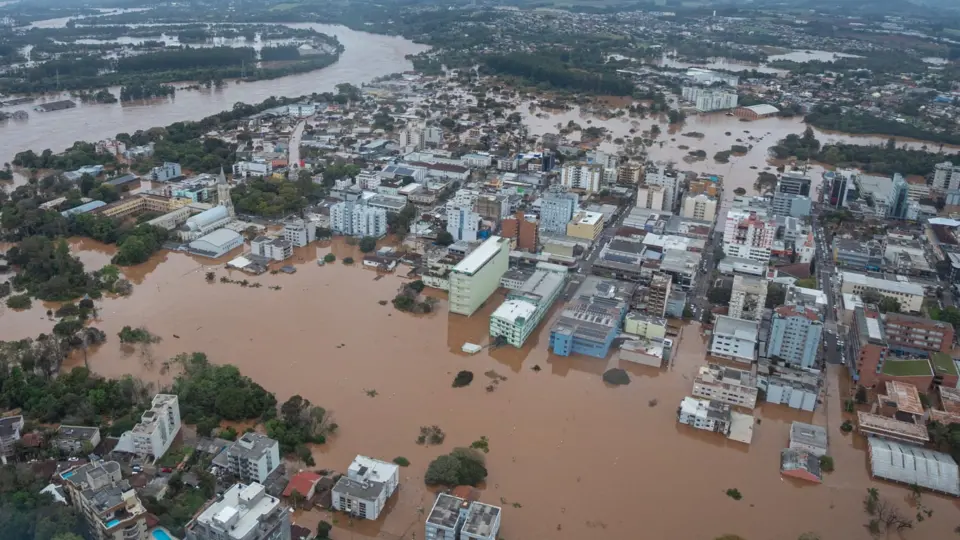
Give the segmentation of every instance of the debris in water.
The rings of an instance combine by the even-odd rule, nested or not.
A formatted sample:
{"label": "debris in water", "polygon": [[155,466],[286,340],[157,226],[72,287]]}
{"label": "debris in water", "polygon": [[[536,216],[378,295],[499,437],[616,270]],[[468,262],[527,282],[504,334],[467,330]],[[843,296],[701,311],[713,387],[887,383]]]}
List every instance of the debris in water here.
{"label": "debris in water", "polygon": [[177,339],[180,339],[180,336],[176,334],[173,334],[173,337]]}
{"label": "debris in water", "polygon": [[378,301],[379,305],[384,306],[386,306],[388,303],[389,302],[385,300],[382,300]]}
{"label": "debris in water", "polygon": [[658,401],[655,397],[654,399],[649,400],[648,405],[650,407],[655,407],[658,403]]}
{"label": "debris in water", "polygon": [[376,397],[378,394],[377,390],[373,389],[364,389],[364,392],[370,397]]}
{"label": "debris in water", "polygon": [[605,382],[615,385],[625,385],[630,383],[630,379],[629,376],[625,370],[617,368],[613,368],[605,372],[602,377]]}
{"label": "debris in water", "polygon": [[538,365],[534,365],[532,368],[532,370],[536,372],[540,372],[541,371],[541,367]]}

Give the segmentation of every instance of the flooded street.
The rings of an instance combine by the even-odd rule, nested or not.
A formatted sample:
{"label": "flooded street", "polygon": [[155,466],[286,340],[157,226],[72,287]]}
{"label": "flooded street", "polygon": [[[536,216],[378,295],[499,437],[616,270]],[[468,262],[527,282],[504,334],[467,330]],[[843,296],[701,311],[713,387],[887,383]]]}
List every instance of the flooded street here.
{"label": "flooded street", "polygon": [[[326,445],[314,449],[318,468],[344,468],[358,452],[384,459],[406,456],[412,465],[402,471],[400,493],[381,522],[351,525],[341,516],[336,527],[356,538],[422,538],[422,524],[434,498],[421,479],[431,458],[486,436],[491,443],[487,463],[490,474],[481,499],[504,507],[502,538],[613,539],[702,539],[735,532],[749,539],[792,538],[813,527],[828,538],[867,539],[861,502],[868,481],[865,454],[839,431],[840,404],[834,391],[826,411],[837,470],[821,486],[803,485],[779,478],[779,450],[787,444],[790,421],[813,421],[815,416],[779,406],[758,408],[753,445],[747,446],[676,423],[676,405],[691,389],[695,371],[704,362],[705,344],[695,324],[687,327],[673,366],[664,370],[625,364],[633,383],[611,388],[599,378],[608,362],[586,357],[558,358],[547,353],[549,320],[521,351],[508,347],[467,357],[459,351],[465,341],[487,344],[488,318],[503,297],[496,296],[471,318],[447,314],[443,299],[435,313],[417,318],[377,303],[392,298],[404,279],[398,275],[375,280],[375,272],[338,263],[318,267],[313,260],[331,250],[340,257],[358,255],[355,248],[339,242],[298,250],[296,275],[244,277],[265,287],[254,289],[204,280],[210,261],[166,252],[125,274],[138,283],[131,297],[101,300],[98,326],[108,334],[108,342],[89,352],[89,367],[106,376],[132,374],[162,386],[173,376],[162,371],[163,362],[181,352],[204,351],[213,362],[232,363],[283,400],[298,393],[333,412],[341,429]],[[30,311],[1,315],[0,339],[14,339],[51,331],[54,322],[45,317],[46,308],[37,302]],[[946,538],[954,526],[952,502],[925,493],[924,500],[938,514],[918,526],[911,538]],[[122,350],[115,334],[125,325],[144,326],[163,341],[146,347]],[[446,443],[436,448],[415,445],[420,426],[437,424],[446,432]],[[107,260],[106,247],[75,240],[71,245],[90,265]],[[474,372],[475,380],[468,388],[451,388],[453,375],[463,368]],[[908,490],[883,484],[880,492],[900,504]],[[298,516],[298,522],[312,528],[324,514],[318,511]],[[737,502],[723,494],[727,488],[738,488],[745,498]],[[495,376],[507,377],[490,391],[485,388]],[[82,365],[82,355],[77,355],[64,366]],[[229,273],[218,267],[216,279]]]}
{"label": "flooded street", "polygon": [[[346,49],[335,64],[316,71],[274,79],[245,83],[229,83],[224,88],[178,92],[173,99],[110,104],[78,104],[76,108],[45,113],[33,112],[33,104],[23,107],[29,110],[29,119],[22,121],[10,120],[0,125],[0,162],[10,162],[17,152],[29,149],[39,152],[48,147],[58,152],[79,140],[94,141],[112,137],[121,132],[132,133],[136,130],[168,125],[177,121],[196,120],[231,108],[238,102],[256,104],[272,96],[293,97],[334,90],[337,83],[349,83],[359,85],[378,77],[410,69],[412,65],[404,56],[425,51],[427,47],[402,38],[355,31],[342,26],[308,23],[289,23],[291,28],[308,28],[337,37]],[[40,22],[39,27],[53,27],[65,25],[67,18]],[[70,98],[66,92],[61,95],[50,94],[40,99],[36,103]]]}

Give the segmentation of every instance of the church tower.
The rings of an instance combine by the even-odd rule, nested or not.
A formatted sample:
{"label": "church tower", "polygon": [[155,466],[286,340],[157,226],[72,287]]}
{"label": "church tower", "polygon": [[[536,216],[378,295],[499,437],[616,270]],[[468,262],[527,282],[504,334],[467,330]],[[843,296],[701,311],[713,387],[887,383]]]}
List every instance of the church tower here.
{"label": "church tower", "polygon": [[229,215],[234,218],[235,214],[235,210],[230,195],[230,188],[227,182],[222,165],[218,178],[217,185],[217,200],[218,204],[225,206],[228,210]]}

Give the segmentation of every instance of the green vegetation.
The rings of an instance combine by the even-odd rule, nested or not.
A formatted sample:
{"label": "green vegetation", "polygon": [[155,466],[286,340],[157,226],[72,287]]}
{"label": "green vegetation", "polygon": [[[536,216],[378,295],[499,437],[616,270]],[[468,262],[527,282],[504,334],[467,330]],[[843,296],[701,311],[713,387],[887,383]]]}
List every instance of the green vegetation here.
{"label": "green vegetation", "polygon": [[466,485],[475,486],[486,478],[488,474],[483,456],[475,450],[467,448],[456,448],[449,454],[440,456],[430,463],[424,477],[425,483],[429,485],[445,485],[449,486]]}
{"label": "green vegetation", "polygon": [[151,334],[145,327],[133,328],[130,326],[124,326],[118,334],[121,343],[154,343],[160,341],[160,338]]}
{"label": "green vegetation", "polygon": [[49,479],[34,473],[30,465],[26,463],[5,465],[0,470],[0,538],[12,540],[83,540],[80,534],[86,531],[85,524],[75,508],[57,503],[50,494],[39,492],[49,483]]}
{"label": "green vegetation", "polygon": [[628,385],[631,381],[629,375],[625,370],[618,368],[613,368],[604,372],[602,378],[606,383],[616,385]]}
{"label": "green vegetation", "polygon": [[589,71],[587,66],[604,66],[605,64],[600,50],[586,49],[573,49],[575,50],[541,51],[534,53],[515,52],[501,55],[490,56],[484,59],[484,66],[489,74],[519,77],[530,84],[537,85],[542,84],[548,88],[609,95],[632,95],[635,85],[630,81],[619,76],[614,72],[605,72]]}
{"label": "green vegetation", "polygon": [[473,373],[469,371],[463,370],[457,373],[453,382],[452,386],[456,388],[464,387],[469,385],[472,381],[474,377]]}
{"label": "green vegetation", "polygon": [[242,375],[236,367],[231,365],[212,365],[203,353],[183,354],[174,358],[170,363],[181,366],[183,372],[176,377],[171,391],[179,396],[182,417],[185,423],[196,424],[198,433],[202,436],[206,436],[224,420],[270,419],[276,415],[276,397],[248,377]]}
{"label": "green vegetation", "polygon": [[883,145],[859,145],[839,143],[825,145],[813,158],[817,161],[843,168],[853,167],[861,169],[866,172],[887,175],[898,173],[909,175],[925,175],[932,174],[936,164],[942,162],[945,158],[943,154],[922,149],[913,149],[905,146],[897,147],[895,141],[891,138]]}
{"label": "green vegetation", "polygon": [[901,310],[901,306],[900,301],[895,298],[889,297],[883,297],[880,301],[878,305],[878,309],[883,313],[899,313]]}
{"label": "green vegetation", "polygon": [[351,265],[355,262],[353,258],[348,256],[341,260],[344,265]]}
{"label": "green vegetation", "polygon": [[731,498],[738,501],[742,499],[742,495],[737,488],[726,489],[726,495]]}
{"label": "green vegetation", "polygon": [[834,461],[832,457],[827,455],[822,455],[819,459],[821,470],[828,473],[834,471]]}
{"label": "green vegetation", "polygon": [[330,523],[322,520],[318,524],[317,533],[315,538],[318,540],[327,540],[330,538],[329,534],[333,527]]}
{"label": "green vegetation", "polygon": [[931,374],[930,365],[927,360],[898,360],[889,358],[883,363],[882,372],[885,374],[895,376],[923,376]]}
{"label": "green vegetation", "polygon": [[734,194],[738,196],[742,196],[746,194],[746,189],[742,188],[743,187],[739,187],[734,189]]}
{"label": "green vegetation", "polygon": [[393,458],[393,463],[394,463],[402,467],[407,467],[410,465],[410,461],[407,458],[400,456]]}
{"label": "green vegetation", "polygon": [[731,156],[731,151],[720,151],[714,154],[714,160],[720,163],[728,163]]}
{"label": "green vegetation", "polygon": [[911,138],[946,144],[960,144],[960,135],[948,130],[936,131],[930,127],[926,127],[907,122],[904,123],[879,117],[866,113],[853,110],[846,110],[838,105],[820,105],[805,117],[805,122],[820,129],[832,130],[856,134],[884,134]]}
{"label": "green vegetation", "polygon": [[489,453],[489,441],[486,436],[482,436],[479,440],[475,441],[471,444],[470,448],[481,451],[484,453]]}
{"label": "green vegetation", "polygon": [[13,309],[28,309],[32,306],[32,302],[30,296],[25,294],[21,294],[19,295],[14,295],[7,298],[6,303],[6,307]]}
{"label": "green vegetation", "polygon": [[324,262],[329,263],[335,262],[336,258],[335,254],[329,253],[323,257]]}
{"label": "green vegetation", "polygon": [[808,126],[801,137],[795,134],[787,135],[784,139],[780,140],[777,145],[773,146],[769,151],[778,159],[786,159],[792,156],[800,160],[809,160],[815,158],[820,148],[820,142],[817,140],[811,127]]}
{"label": "green vegetation", "polygon": [[863,502],[865,512],[871,517],[866,528],[875,536],[886,533],[888,537],[891,532],[897,531],[901,533],[905,530],[913,528],[914,521],[907,518],[900,513],[900,509],[888,500],[879,498],[879,491],[875,488],[868,488]]}
{"label": "green vegetation", "polygon": [[229,427],[222,429],[217,433],[217,437],[225,440],[232,441],[236,441],[238,434],[235,428],[231,426],[227,426]]}
{"label": "green vegetation", "polygon": [[360,239],[359,244],[359,248],[361,252],[366,253],[373,252],[376,248],[376,238],[369,236],[365,236]]}
{"label": "green vegetation", "polygon": [[805,278],[799,279],[794,283],[798,287],[812,289],[817,289],[818,287],[817,281],[816,277],[812,276]]}
{"label": "green vegetation", "polygon": [[279,417],[267,421],[266,426],[267,435],[279,442],[282,453],[294,453],[309,466],[313,466],[314,462],[307,443],[322,444],[326,442],[326,437],[334,433],[338,427],[330,413],[321,407],[312,405],[310,401],[296,394],[281,405]]}
{"label": "green vegetation", "polygon": [[951,355],[946,353],[939,352],[931,354],[932,363],[937,373],[940,374],[957,375],[958,373],[955,364]]}
{"label": "green vegetation", "polygon": [[952,307],[948,307],[941,309],[935,306],[930,309],[929,315],[932,319],[949,323],[953,325],[956,330],[960,331],[960,309]]}
{"label": "green vegetation", "polygon": [[443,443],[445,439],[445,434],[441,428],[435,424],[431,426],[421,426],[419,435],[416,441],[417,445],[438,445]]}
{"label": "green vegetation", "polygon": [[842,432],[847,433],[851,433],[854,428],[853,424],[848,420],[845,420],[841,426],[840,428]]}
{"label": "green vegetation", "polygon": [[935,421],[928,424],[928,433],[932,444],[938,450],[950,453],[956,459],[960,459],[960,424],[954,423],[948,425]]}
{"label": "green vegetation", "polygon": [[149,99],[157,97],[166,97],[175,95],[175,88],[169,85],[145,82],[138,84],[129,84],[121,87],[120,96],[120,101],[127,101]]}
{"label": "green vegetation", "polygon": [[448,246],[454,243],[454,239],[452,234],[446,231],[441,231],[437,236],[435,243],[440,246]]}

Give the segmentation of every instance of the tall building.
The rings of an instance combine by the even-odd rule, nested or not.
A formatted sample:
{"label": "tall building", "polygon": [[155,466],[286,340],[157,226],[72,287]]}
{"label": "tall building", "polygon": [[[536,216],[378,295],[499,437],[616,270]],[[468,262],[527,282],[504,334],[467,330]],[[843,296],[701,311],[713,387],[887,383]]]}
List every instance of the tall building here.
{"label": "tall building", "polygon": [[316,236],[316,222],[300,219],[296,219],[286,222],[284,225],[283,233],[284,239],[296,247],[304,247],[315,240]]}
{"label": "tall building", "polygon": [[805,173],[791,171],[784,173],[778,181],[774,194],[772,208],[774,215],[782,216],[803,217],[809,215],[812,207],[812,202],[810,198],[811,180]]}
{"label": "tall building", "polygon": [[291,540],[291,530],[290,513],[277,497],[270,496],[263,485],[255,482],[248,484],[236,483],[211,502],[191,521],[186,526],[186,540]]}
{"label": "tall building", "polygon": [[21,438],[21,431],[24,425],[23,415],[17,415],[0,418],[0,455],[3,459],[4,465],[6,462],[5,458],[13,456],[16,449],[16,444]]}
{"label": "tall building", "polygon": [[640,184],[637,189],[636,208],[659,210],[664,210],[665,188],[659,185],[652,185]]}
{"label": "tall building", "polygon": [[546,232],[565,234],[567,225],[572,219],[578,207],[579,201],[579,196],[575,193],[571,193],[553,188],[546,192],[541,201],[540,228]]}
{"label": "tall building", "polygon": [[695,195],[689,195],[683,198],[682,211],[681,215],[686,218],[699,220],[713,222],[716,217],[718,202],[716,198],[708,196],[707,194],[702,193]]}
{"label": "tall building", "polygon": [[592,242],[597,240],[603,231],[604,221],[604,215],[599,212],[595,212],[580,210],[573,217],[567,225],[566,230],[567,236],[588,240]]}
{"label": "tall building", "polygon": [[280,462],[279,446],[277,441],[261,434],[251,432],[245,433],[229,446],[225,451],[228,470],[244,482],[255,482],[264,483],[269,475],[279,466]]}
{"label": "tall building", "polygon": [[653,275],[649,286],[647,295],[646,312],[651,315],[658,317],[664,317],[672,286],[672,279],[670,275],[658,272]]}
{"label": "tall building", "polygon": [[151,408],[143,413],[140,422],[134,426],[132,430],[122,434],[115,450],[135,454],[142,457],[150,456],[159,460],[169,448],[180,429],[181,425],[178,396],[171,394],[157,394],[153,399]]}
{"label": "tall building", "polygon": [[798,365],[805,368],[813,367],[816,362],[817,356],[821,346],[823,324],[817,311],[811,308],[793,305],[778,306],[774,311],[767,349],[768,356],[780,358],[790,364]]}
{"label": "tall building", "polygon": [[960,189],[960,166],[955,166],[951,161],[946,161],[936,165],[932,182],[932,187],[944,191],[952,191]]}
{"label": "tall building", "polygon": [[452,495],[440,493],[426,521],[425,528],[425,540],[496,540],[501,520],[501,508],[474,501],[468,501]]}
{"label": "tall building", "polygon": [[735,108],[738,103],[738,95],[734,92],[717,89],[691,86],[682,87],[682,98],[695,104],[698,111],[703,112],[708,112]]}
{"label": "tall building", "polygon": [[399,485],[399,467],[394,464],[364,456],[358,455],[347,470],[347,474],[341,477],[332,489],[332,507],[361,519],[377,520],[385,505],[388,498],[395,492]]}
{"label": "tall building", "polygon": [[623,164],[617,167],[617,183],[622,184],[635,184],[640,181],[643,170],[643,166],[636,164]]}
{"label": "tall building", "polygon": [[462,207],[451,202],[447,204],[446,212],[447,222],[446,229],[453,237],[454,241],[460,241],[475,242],[477,239],[477,235],[481,218],[479,214],[473,211],[472,206]]}
{"label": "tall building", "polygon": [[377,238],[384,236],[387,232],[386,210],[350,201],[344,201],[331,206],[331,227],[334,233],[349,236],[371,236]]}
{"label": "tall building", "polygon": [[734,318],[755,321],[759,321],[762,317],[765,306],[768,288],[768,283],[766,279],[738,274],[734,277],[728,314]]}
{"label": "tall building", "polygon": [[733,405],[754,409],[758,398],[758,391],[756,377],[749,371],[716,364],[709,364],[705,366],[701,366],[695,379],[692,392],[693,396],[710,400],[714,400]]}
{"label": "tall building", "polygon": [[560,294],[566,281],[567,267],[548,263],[539,263],[535,272],[520,288],[507,294],[506,300],[495,310],[490,319],[490,334],[492,338],[502,337],[512,346],[520,348],[537,327]]}
{"label": "tall building", "polygon": [[755,361],[757,357],[758,334],[759,326],[757,322],[740,319],[728,316],[720,315],[715,318],[713,333],[709,353],[714,356],[731,359],[740,362],[751,363]]}
{"label": "tall building", "polygon": [[561,185],[568,189],[582,190],[588,193],[600,192],[601,188],[601,182],[603,174],[603,166],[598,164],[573,163],[563,165],[561,176]]}
{"label": "tall building", "polygon": [[753,210],[739,209],[731,209],[727,214],[724,228],[723,249],[726,256],[743,258],[765,263],[769,261],[771,249],[776,238],[777,227],[775,222],[766,220]]}
{"label": "tall building", "polygon": [[829,193],[827,202],[831,207],[838,208],[842,208],[846,206],[848,192],[855,184],[854,178],[857,174],[857,171],[847,170],[840,170],[832,173],[832,181],[829,187]]}
{"label": "tall building", "polygon": [[951,324],[920,317],[898,313],[888,313],[886,317],[885,326],[887,340],[891,350],[901,355],[926,357],[938,353],[945,353],[949,354],[952,349],[954,338],[954,329]]}
{"label": "tall building", "polygon": [[868,388],[875,386],[879,381],[879,376],[888,354],[888,348],[880,313],[870,308],[856,307],[847,340],[849,349],[848,361],[855,381]]}
{"label": "tall building", "polygon": [[122,478],[120,464],[114,461],[101,462],[87,464],[61,473],[71,502],[79,511],[86,523],[91,537],[97,540],[148,540],[147,512],[130,483]]}
{"label": "tall building", "polygon": [[515,249],[535,253],[539,252],[539,222],[535,215],[528,215],[519,210],[516,215],[504,219],[501,224],[501,236],[507,238],[511,239],[511,243]]}
{"label": "tall building", "polygon": [[662,165],[648,165],[645,170],[644,183],[648,185],[656,185],[664,187],[664,210],[672,212],[677,202],[679,196],[680,178],[677,172]]}
{"label": "tall building", "polygon": [[508,239],[492,235],[454,267],[450,274],[449,312],[470,316],[480,307],[499,286],[500,279],[508,269],[510,244]]}

